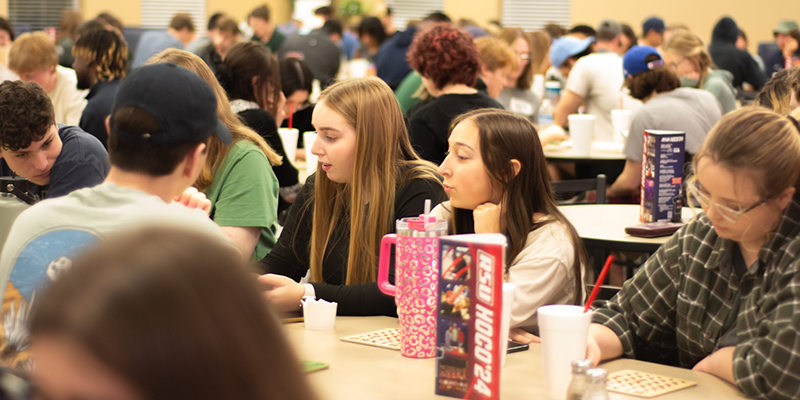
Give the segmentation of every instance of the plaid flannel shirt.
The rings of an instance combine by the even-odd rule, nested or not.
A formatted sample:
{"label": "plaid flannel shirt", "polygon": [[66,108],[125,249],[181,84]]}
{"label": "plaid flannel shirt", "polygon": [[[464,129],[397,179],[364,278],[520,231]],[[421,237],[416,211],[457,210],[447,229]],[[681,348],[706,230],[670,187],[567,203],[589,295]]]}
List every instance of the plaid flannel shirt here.
{"label": "plaid flannel shirt", "polygon": [[666,359],[677,355],[677,364],[689,369],[714,351],[719,337],[724,334],[722,327],[731,311],[735,296],[741,296],[736,326],[738,343],[734,355],[733,366],[736,385],[746,396],[773,399],[800,399],[800,272],[800,204],[793,201],[786,209],[771,237],[761,250],[756,263],[740,278],[732,273],[734,242],[718,237],[705,214],[685,226],[669,239],[623,287],[611,301],[596,301],[593,322],[602,324],[614,331],[621,340],[625,357],[636,358],[650,352]]}

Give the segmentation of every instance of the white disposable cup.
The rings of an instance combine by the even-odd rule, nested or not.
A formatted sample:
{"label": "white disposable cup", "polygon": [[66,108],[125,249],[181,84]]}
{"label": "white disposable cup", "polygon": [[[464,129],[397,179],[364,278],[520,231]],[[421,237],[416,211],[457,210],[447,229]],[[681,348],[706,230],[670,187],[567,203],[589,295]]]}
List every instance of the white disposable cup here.
{"label": "white disposable cup", "polygon": [[541,342],[545,390],[545,395],[548,399],[557,400],[565,399],[571,377],[571,361],[578,359],[586,359],[586,354],[588,330],[591,322],[592,312],[583,312],[583,306],[569,305],[547,305],[537,309],[539,331]]}
{"label": "white disposable cup", "polygon": [[305,299],[302,301],[303,305],[304,324],[306,329],[311,330],[329,330],[334,328],[335,324],[336,311],[339,303],[333,302],[328,302],[324,300]]}
{"label": "white disposable cup", "polygon": [[619,109],[611,110],[611,116],[613,128],[615,132],[615,139],[619,140],[620,138],[624,140],[627,136],[630,128],[632,114],[631,110],[624,109],[620,110]]}
{"label": "white disposable cup", "polygon": [[348,67],[349,73],[350,78],[362,78],[368,76],[369,66],[369,61],[365,59],[354,59],[349,61]]}
{"label": "white disposable cup", "polygon": [[514,298],[514,292],[517,286],[512,283],[503,283],[502,288],[502,292],[501,329],[500,353],[501,361],[501,366],[504,366],[507,352],[510,327],[511,311]]}
{"label": "white disposable cup", "polygon": [[592,142],[596,116],[588,114],[571,114],[568,116],[569,132],[573,146],[573,151],[576,156],[589,156]]}
{"label": "white disposable cup", "polygon": [[308,131],[303,133],[304,143],[304,147],[306,158],[306,178],[317,171],[317,156],[311,153],[312,146],[317,137],[317,133],[313,131]]}
{"label": "white disposable cup", "polygon": [[295,128],[279,128],[278,131],[280,137],[286,154],[286,160],[293,164],[295,163],[295,157],[297,149],[297,145],[299,133],[299,130]]}

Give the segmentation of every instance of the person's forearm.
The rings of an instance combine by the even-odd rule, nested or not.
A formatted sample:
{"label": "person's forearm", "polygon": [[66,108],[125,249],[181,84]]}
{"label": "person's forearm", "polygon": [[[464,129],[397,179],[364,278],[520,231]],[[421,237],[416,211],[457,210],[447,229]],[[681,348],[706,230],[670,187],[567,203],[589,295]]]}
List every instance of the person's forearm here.
{"label": "person's forearm", "polygon": [[252,254],[257,244],[261,229],[260,227],[240,227],[220,226],[222,232],[233,241],[242,254],[243,258],[247,261],[250,260]]}
{"label": "person's forearm", "polygon": [[593,338],[598,345],[600,352],[600,361],[604,361],[621,357],[623,354],[623,346],[618,336],[609,328],[601,324],[591,323],[589,330],[589,336]]}

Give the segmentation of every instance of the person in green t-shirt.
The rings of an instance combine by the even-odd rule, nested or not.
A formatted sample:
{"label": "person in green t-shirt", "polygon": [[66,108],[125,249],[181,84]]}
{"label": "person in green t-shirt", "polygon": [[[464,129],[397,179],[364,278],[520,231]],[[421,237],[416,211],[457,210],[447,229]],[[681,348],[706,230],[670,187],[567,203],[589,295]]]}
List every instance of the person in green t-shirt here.
{"label": "person in green t-shirt", "polygon": [[221,228],[224,234],[232,239],[246,259],[253,261],[262,259],[271,251],[277,240],[277,213],[279,184],[271,166],[280,164],[281,158],[261,137],[242,123],[232,111],[224,91],[204,61],[194,54],[181,50],[171,49],[151,58],[150,63],[172,63],[186,68],[203,78],[214,90],[217,98],[219,119],[229,127],[233,141],[230,146],[212,137],[205,165],[195,184],[198,190],[204,192],[212,204],[209,215]]}
{"label": "person in green t-shirt", "polygon": [[264,44],[268,48],[275,54],[280,49],[286,39],[286,37],[276,29],[275,25],[271,21],[271,11],[265,4],[253,10],[248,17],[248,23],[255,33],[251,40]]}

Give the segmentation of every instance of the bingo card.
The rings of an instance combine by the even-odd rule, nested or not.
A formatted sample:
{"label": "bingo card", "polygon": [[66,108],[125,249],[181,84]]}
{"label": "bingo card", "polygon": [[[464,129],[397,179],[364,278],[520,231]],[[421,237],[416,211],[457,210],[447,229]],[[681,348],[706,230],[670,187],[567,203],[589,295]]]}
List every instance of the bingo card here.
{"label": "bingo card", "polygon": [[350,336],[342,337],[340,340],[353,343],[361,344],[394,350],[400,350],[400,332],[398,328],[389,328]]}
{"label": "bingo card", "polygon": [[696,385],[696,382],[632,370],[624,370],[610,373],[607,380],[607,390],[619,393],[648,398],[654,397],[689,387]]}

